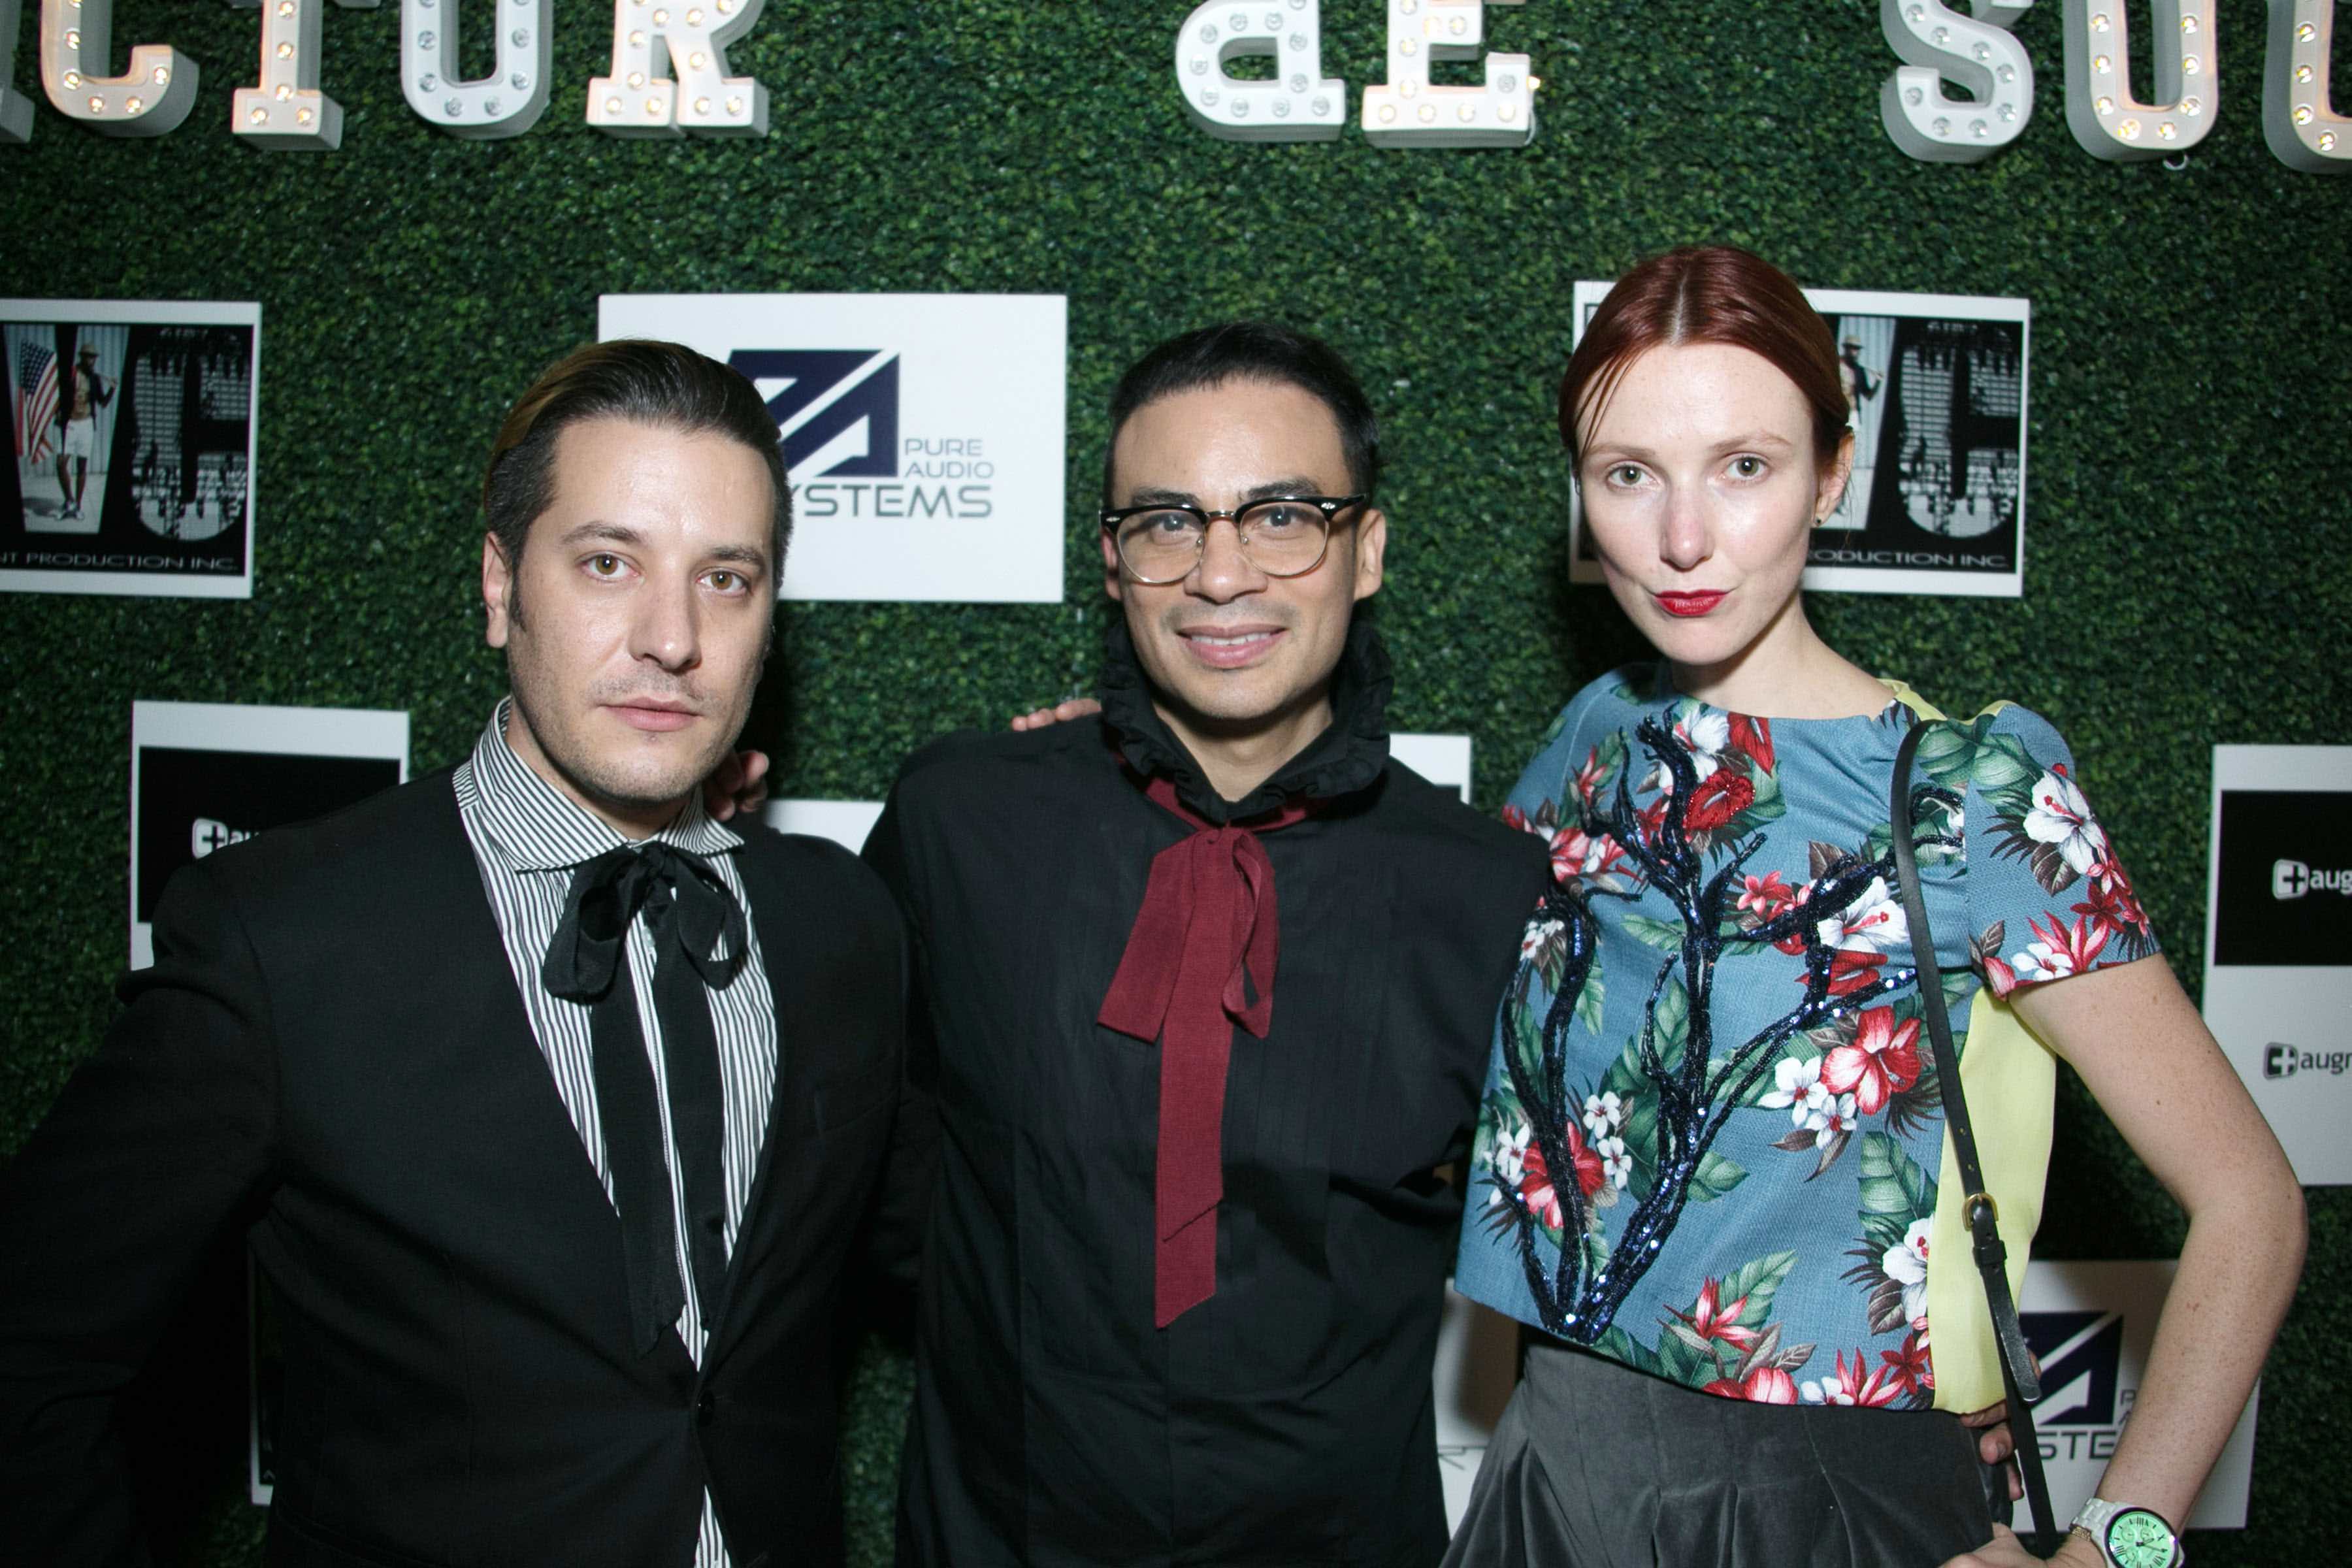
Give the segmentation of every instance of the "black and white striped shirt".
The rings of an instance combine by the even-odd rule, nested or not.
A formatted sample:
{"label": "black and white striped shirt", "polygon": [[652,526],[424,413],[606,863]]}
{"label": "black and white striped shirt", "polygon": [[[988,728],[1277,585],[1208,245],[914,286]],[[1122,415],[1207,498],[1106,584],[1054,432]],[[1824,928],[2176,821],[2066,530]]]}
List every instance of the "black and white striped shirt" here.
{"label": "black and white striped shirt", "polygon": [[[575,868],[630,841],[537,774],[510,750],[504,738],[511,704],[502,700],[468,760],[455,771],[455,795],[532,1028],[562,1100],[610,1199],[613,1184],[595,1096],[590,1005],[550,994],[541,977],[541,965],[561,918]],[[705,815],[698,794],[656,838],[706,858],[744,910],[748,937],[745,961],[728,987],[709,993],[721,1068],[728,1246],[733,1247],[765,1133],[777,1061],[776,1015],[757,927],[732,857],[742,838]],[[642,913],[630,930],[626,952],[641,1029],[652,1067],[670,1173],[679,1277],[687,1298],[676,1329],[698,1365],[708,1338],[686,1248],[689,1228],[675,1147],[657,1011],[644,1003],[651,994],[656,954],[649,925]],[[728,1568],[728,1557],[706,1489],[696,1568]]]}

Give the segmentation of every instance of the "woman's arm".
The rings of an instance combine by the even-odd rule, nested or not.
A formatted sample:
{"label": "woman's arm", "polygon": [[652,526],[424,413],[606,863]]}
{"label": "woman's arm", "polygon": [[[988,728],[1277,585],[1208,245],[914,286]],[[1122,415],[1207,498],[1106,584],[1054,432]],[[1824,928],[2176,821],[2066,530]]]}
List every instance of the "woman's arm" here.
{"label": "woman's arm", "polygon": [[[2273,1133],[2161,957],[2153,956],[2015,991],[2010,1004],[2033,1032],[2074,1066],[2132,1149],[2182,1206],[2189,1224],[2138,1396],[2096,1495],[2110,1500],[2149,1509],[2179,1528],[2243,1408],[2293,1295],[2303,1261],[2305,1239],[2303,1193]],[[1953,1565],[2030,1561],[2005,1538]],[[2074,1536],[2058,1560],[2093,1565],[2105,1560],[2083,1537]]]}

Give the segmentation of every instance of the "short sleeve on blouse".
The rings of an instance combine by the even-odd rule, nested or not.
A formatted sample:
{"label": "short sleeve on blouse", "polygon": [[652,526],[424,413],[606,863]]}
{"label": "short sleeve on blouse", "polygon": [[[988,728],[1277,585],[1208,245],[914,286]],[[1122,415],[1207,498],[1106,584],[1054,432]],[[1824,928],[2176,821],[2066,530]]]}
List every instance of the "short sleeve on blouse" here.
{"label": "short sleeve on blouse", "polygon": [[1922,757],[1937,784],[1964,793],[1965,887],[1970,930],[1970,960],[1997,997],[2026,986],[2136,959],[2157,951],[2157,938],[2114,846],[2078,780],[2071,752],[2057,731],[2031,710],[2011,705],[1968,721],[1955,721],[1933,749],[1923,742]]}
{"label": "short sleeve on blouse", "polygon": [[1550,722],[1534,757],[1524,770],[1500,814],[1506,825],[1549,838],[1562,823],[1572,825],[1577,820],[1579,795],[1576,782],[1591,743],[1580,747],[1581,726],[1610,688],[1628,686],[1637,672],[1630,668],[1588,685],[1574,695]]}

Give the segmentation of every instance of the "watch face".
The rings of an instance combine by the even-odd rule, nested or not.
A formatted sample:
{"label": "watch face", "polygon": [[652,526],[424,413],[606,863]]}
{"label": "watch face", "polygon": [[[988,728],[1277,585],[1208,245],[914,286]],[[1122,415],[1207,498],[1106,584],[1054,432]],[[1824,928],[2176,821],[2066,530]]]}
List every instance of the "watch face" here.
{"label": "watch face", "polygon": [[2175,1536],[2160,1517],[2146,1510],[2128,1510],[2116,1516],[2106,1531],[2105,1549],[2110,1558],[2123,1568],[2169,1568],[2175,1554]]}

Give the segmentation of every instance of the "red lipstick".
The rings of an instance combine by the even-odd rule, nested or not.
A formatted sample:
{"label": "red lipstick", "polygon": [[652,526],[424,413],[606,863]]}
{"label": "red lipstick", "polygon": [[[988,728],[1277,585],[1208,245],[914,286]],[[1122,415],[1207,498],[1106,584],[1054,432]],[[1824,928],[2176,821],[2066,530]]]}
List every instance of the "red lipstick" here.
{"label": "red lipstick", "polygon": [[1653,594],[1653,597],[1668,614],[1682,617],[1698,617],[1710,613],[1727,595],[1727,591],[1706,591],[1702,592],[1672,592]]}

